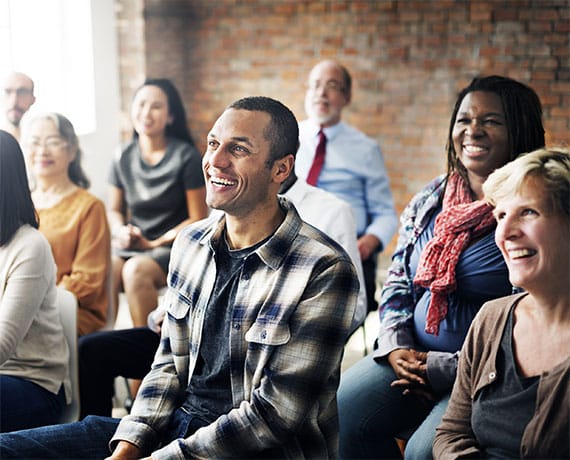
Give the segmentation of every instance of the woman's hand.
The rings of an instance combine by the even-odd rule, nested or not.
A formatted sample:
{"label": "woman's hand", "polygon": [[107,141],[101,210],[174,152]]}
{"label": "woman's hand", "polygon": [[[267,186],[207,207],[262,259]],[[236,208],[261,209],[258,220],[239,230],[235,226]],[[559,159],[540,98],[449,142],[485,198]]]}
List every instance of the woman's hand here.
{"label": "woman's hand", "polygon": [[422,352],[412,349],[396,349],[388,355],[388,360],[394,371],[398,379],[391,383],[391,387],[403,387],[403,394],[413,393],[422,398],[430,400],[436,399],[429,386],[427,379],[427,352]]}
{"label": "woman's hand", "polygon": [[141,230],[137,227],[130,224],[127,224],[120,227],[114,234],[113,241],[116,246],[121,249],[130,249],[135,247],[138,241],[142,236]]}

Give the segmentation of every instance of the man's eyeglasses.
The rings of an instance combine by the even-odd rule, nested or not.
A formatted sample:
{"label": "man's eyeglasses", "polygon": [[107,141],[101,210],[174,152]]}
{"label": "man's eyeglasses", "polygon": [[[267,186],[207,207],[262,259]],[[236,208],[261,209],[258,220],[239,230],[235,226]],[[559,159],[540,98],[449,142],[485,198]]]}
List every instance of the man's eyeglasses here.
{"label": "man's eyeglasses", "polygon": [[14,94],[18,97],[31,96],[33,93],[31,89],[27,88],[15,88],[17,89],[9,88],[4,88],[3,92],[5,97],[8,97]]}
{"label": "man's eyeglasses", "polygon": [[307,90],[314,92],[323,89],[324,91],[337,92],[344,92],[344,86],[341,82],[334,80],[330,80],[323,83],[319,81],[314,81],[307,83]]}
{"label": "man's eyeglasses", "polygon": [[65,146],[66,146],[67,142],[65,140],[57,138],[49,139],[41,143],[39,140],[32,140],[27,144],[29,148],[34,150],[38,149],[42,147],[47,150],[54,151],[52,150],[57,150]]}

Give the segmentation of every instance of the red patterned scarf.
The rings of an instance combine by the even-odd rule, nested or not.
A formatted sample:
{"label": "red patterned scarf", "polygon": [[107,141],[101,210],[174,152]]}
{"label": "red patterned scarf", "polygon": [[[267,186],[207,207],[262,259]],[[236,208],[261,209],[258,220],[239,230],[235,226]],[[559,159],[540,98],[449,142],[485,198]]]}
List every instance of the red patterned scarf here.
{"label": "red patterned scarf", "polygon": [[433,237],[424,248],[420,257],[414,283],[431,290],[431,298],[427,313],[425,331],[430,334],[438,335],[440,322],[445,318],[448,308],[447,295],[456,290],[456,276],[455,269],[462,251],[468,246],[470,241],[484,234],[496,224],[492,214],[492,207],[483,200],[473,201],[468,186],[458,173],[453,173],[449,177],[443,201],[442,211],[436,218]]}

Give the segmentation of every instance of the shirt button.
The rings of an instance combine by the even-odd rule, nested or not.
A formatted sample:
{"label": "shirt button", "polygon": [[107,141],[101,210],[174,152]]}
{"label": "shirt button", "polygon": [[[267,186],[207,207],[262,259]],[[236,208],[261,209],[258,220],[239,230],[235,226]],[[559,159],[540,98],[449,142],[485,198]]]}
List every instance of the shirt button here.
{"label": "shirt button", "polygon": [[261,334],[261,338],[264,339],[268,338],[267,337],[267,332],[265,329]]}
{"label": "shirt button", "polygon": [[490,380],[494,380],[496,377],[496,373],[494,372],[490,372],[489,374],[489,378]]}
{"label": "shirt button", "polygon": [[236,330],[239,330],[241,326],[240,325],[240,324],[236,322],[236,323],[233,324],[233,328]]}

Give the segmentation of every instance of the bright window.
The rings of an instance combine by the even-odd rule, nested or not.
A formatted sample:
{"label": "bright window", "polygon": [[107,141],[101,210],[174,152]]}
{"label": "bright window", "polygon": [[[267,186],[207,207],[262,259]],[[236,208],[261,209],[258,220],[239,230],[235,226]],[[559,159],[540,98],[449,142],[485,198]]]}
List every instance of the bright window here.
{"label": "bright window", "polygon": [[34,79],[36,102],[30,111],[54,111],[62,113],[71,120],[79,135],[92,132],[96,130],[91,9],[91,0],[0,0],[0,75],[4,76],[11,70],[24,72]]}

